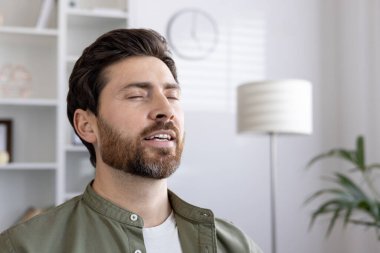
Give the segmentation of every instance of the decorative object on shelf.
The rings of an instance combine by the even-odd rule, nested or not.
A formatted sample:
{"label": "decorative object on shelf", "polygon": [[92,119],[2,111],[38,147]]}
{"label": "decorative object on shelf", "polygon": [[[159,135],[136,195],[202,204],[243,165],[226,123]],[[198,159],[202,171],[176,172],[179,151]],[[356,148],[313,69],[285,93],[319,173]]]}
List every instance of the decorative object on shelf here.
{"label": "decorative object on shelf", "polygon": [[43,0],[42,3],[40,12],[38,20],[36,26],[37,29],[41,29],[46,28],[48,23],[51,12],[55,1],[53,0]]}
{"label": "decorative object on shelf", "polygon": [[10,161],[9,162],[10,158],[9,153],[6,151],[0,150],[0,165],[4,165],[9,163]]}
{"label": "decorative object on shelf", "polygon": [[76,8],[77,6],[77,0],[69,0],[68,5],[70,8]]}
{"label": "decorative object on shelf", "polygon": [[6,164],[10,162],[12,162],[12,121],[9,119],[0,119],[0,164]]}
{"label": "decorative object on shelf", "polygon": [[271,209],[271,233],[272,253],[276,253],[277,241],[276,216],[276,142],[277,134],[312,134],[312,88],[310,82],[302,80],[280,80],[278,81],[264,81],[247,83],[239,86],[237,91],[238,97],[238,111],[237,120],[239,133],[250,132],[254,133],[269,134],[270,138],[270,183]]}
{"label": "decorative object on shelf", "polygon": [[189,60],[200,60],[209,56],[217,47],[219,37],[219,33],[217,23],[213,17],[205,11],[198,9],[182,9],[174,14],[169,20],[166,30],[168,41],[174,52],[176,54],[180,57]]}
{"label": "decorative object on shelf", "polygon": [[[358,136],[356,140],[356,149],[352,150],[337,148],[321,154],[311,159],[307,166],[307,168],[324,159],[333,157],[338,158],[351,164],[350,169],[345,173],[335,171],[332,176],[325,178],[331,185],[316,192],[304,202],[308,203],[320,197],[326,198],[312,214],[310,225],[310,229],[318,217],[326,216],[330,216],[330,222],[325,236],[329,236],[337,220],[341,220],[345,227],[349,224],[357,225],[375,229],[378,238],[380,241],[380,194],[375,183],[375,169],[380,169],[380,164],[367,164],[365,157],[365,145],[363,136]],[[352,176],[353,172],[359,174],[360,182],[358,185]]]}
{"label": "decorative object on shelf", "polygon": [[26,98],[30,96],[32,91],[32,76],[28,69],[24,66],[16,64],[7,64],[0,68],[0,97],[7,98]]}

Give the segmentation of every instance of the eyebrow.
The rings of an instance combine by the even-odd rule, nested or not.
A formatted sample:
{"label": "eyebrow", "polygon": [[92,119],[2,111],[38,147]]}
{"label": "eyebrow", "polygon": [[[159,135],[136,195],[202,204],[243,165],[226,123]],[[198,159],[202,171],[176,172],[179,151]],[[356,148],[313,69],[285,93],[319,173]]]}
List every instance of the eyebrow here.
{"label": "eyebrow", "polygon": [[[136,88],[145,89],[147,90],[152,89],[153,85],[151,82],[134,82],[136,83],[131,83],[127,84],[120,89],[122,92],[122,90],[126,90],[132,88]],[[176,89],[181,90],[180,85],[177,83],[164,83],[163,85],[165,90],[170,89]]]}

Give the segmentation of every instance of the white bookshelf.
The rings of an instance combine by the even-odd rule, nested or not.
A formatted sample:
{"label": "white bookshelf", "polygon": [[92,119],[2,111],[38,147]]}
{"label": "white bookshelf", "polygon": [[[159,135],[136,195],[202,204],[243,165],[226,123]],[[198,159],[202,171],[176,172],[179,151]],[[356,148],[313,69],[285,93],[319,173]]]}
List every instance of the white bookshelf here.
{"label": "white bookshelf", "polygon": [[5,170],[14,171],[32,171],[37,170],[35,171],[44,170],[48,170],[55,171],[57,168],[57,164],[55,163],[8,163],[10,164],[0,165],[0,170],[5,171]]}
{"label": "white bookshelf", "polygon": [[0,119],[12,119],[13,125],[13,162],[5,165],[0,165],[0,203],[7,203],[6,208],[0,209],[0,232],[15,223],[29,207],[45,208],[57,205],[81,193],[94,174],[94,170],[89,161],[89,156],[86,148],[82,145],[73,145],[71,128],[66,115],[66,98],[69,75],[75,62],[79,57],[83,49],[103,33],[113,29],[128,27],[129,22],[127,10],[127,0],[122,10],[102,9],[102,6],[89,6],[85,9],[68,7],[68,0],[54,1],[57,6],[53,8],[47,27],[37,29],[36,25],[42,1],[37,1],[20,0],[17,5],[8,1],[0,1],[0,10],[6,10],[3,23],[0,27],[0,67],[10,63],[24,65],[32,75],[32,93],[25,98],[7,97],[0,93]]}
{"label": "white bookshelf", "polygon": [[67,13],[67,15],[71,16],[86,17],[104,18],[119,19],[125,19],[128,17],[128,13],[126,11],[118,10],[95,9],[90,10],[86,9],[68,8]]}
{"label": "white bookshelf", "polygon": [[66,144],[65,150],[66,148],[66,152],[84,152],[84,153],[88,152],[87,148],[83,145],[74,145],[68,144],[67,146]]}
{"label": "white bookshelf", "polygon": [[0,105],[5,105],[24,106],[34,106],[39,107],[37,106],[46,107],[54,107],[58,105],[58,101],[55,99],[42,99],[24,98],[26,99],[18,98],[0,98]]}
{"label": "white bookshelf", "polygon": [[53,36],[53,37],[58,35],[58,30],[56,29],[39,29],[32,27],[15,27],[7,26],[9,27],[4,26],[2,27],[0,27],[0,33],[7,34],[12,34],[27,35],[46,36]]}

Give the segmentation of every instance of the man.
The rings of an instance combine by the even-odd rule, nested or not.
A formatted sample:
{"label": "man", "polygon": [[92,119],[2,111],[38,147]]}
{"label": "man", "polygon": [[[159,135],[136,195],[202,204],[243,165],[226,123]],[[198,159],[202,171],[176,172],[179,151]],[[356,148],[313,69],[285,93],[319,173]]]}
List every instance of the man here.
{"label": "man", "polygon": [[77,197],[27,222],[9,229],[0,235],[0,252],[55,253],[116,253],[120,252],[141,253],[177,252],[192,253],[230,253],[261,252],[259,248],[241,231],[227,222],[215,218],[210,210],[199,208],[186,203],[167,189],[167,178],[179,167],[184,141],[184,118],[180,103],[180,91],[174,62],[170,56],[164,38],[152,30],[136,29],[122,29],[109,32],[99,38],[85,50],[75,65],[69,81],[69,90],[67,98],[67,109],[68,117],[77,134],[90,152],[90,159],[96,170],[95,179],[87,187],[83,195]]}

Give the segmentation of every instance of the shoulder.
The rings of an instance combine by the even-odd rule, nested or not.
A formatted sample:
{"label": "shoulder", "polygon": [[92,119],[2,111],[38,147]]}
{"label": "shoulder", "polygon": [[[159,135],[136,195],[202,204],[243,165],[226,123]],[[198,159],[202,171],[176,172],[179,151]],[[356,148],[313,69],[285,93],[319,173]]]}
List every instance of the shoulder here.
{"label": "shoulder", "polygon": [[243,231],[231,223],[225,220],[219,218],[215,218],[215,223],[216,233],[218,244],[218,251],[225,252],[237,252],[258,253],[262,253],[262,250],[254,243],[252,239],[247,236]]}
{"label": "shoulder", "polygon": [[8,235],[7,231],[4,231],[4,232],[0,234],[0,248],[1,252],[7,253],[16,252],[13,249],[10,239]]}
{"label": "shoulder", "polygon": [[[67,226],[63,225],[67,222],[67,217],[69,217],[76,205],[79,197],[77,197],[57,207],[52,208],[41,214],[36,216],[29,220],[11,227],[0,234],[0,252],[18,252],[17,249],[21,248],[25,245],[39,245],[42,243],[50,243],[47,238],[50,238],[58,233],[57,229],[63,229]],[[54,241],[50,242],[54,244]]]}
{"label": "shoulder", "polygon": [[212,225],[215,229],[217,252],[223,253],[228,252],[251,253],[262,253],[261,249],[242,231],[231,223],[219,218],[216,218],[211,210],[195,206],[186,202],[169,190],[169,196],[170,202],[174,211],[178,216],[176,217],[183,217],[183,219],[177,219],[177,226],[183,228],[189,224],[189,221],[195,224],[205,224]]}

